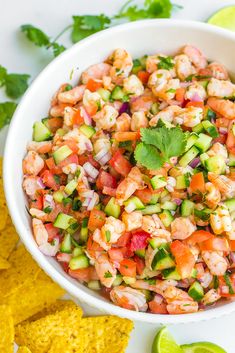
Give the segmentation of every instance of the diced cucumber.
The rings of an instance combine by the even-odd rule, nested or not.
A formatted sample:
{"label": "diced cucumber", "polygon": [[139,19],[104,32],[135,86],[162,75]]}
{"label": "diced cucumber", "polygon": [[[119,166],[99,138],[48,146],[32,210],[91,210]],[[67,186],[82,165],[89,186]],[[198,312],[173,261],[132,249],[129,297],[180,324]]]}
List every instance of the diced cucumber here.
{"label": "diced cucumber", "polygon": [[67,234],[65,235],[60,247],[60,251],[64,253],[70,253],[72,252],[72,248],[71,235],[69,234]]}
{"label": "diced cucumber", "polygon": [[204,296],[204,292],[203,288],[199,282],[197,281],[195,281],[190,287],[188,291],[189,296],[194,299],[194,300],[199,302]]}
{"label": "diced cucumber", "polygon": [[194,206],[195,206],[193,202],[189,200],[183,200],[183,201],[180,208],[181,215],[184,217],[187,217],[191,215],[192,213],[193,215]]}
{"label": "diced cucumber", "polygon": [[194,144],[197,140],[198,139],[198,135],[197,134],[193,132],[194,133],[191,133],[187,140],[185,151],[188,151]]}
{"label": "diced cucumber", "polygon": [[82,125],[81,125],[79,129],[87,138],[91,138],[96,132],[95,128],[89,125],[84,124]]}
{"label": "diced cucumber", "polygon": [[153,177],[150,181],[152,186],[154,190],[157,189],[161,188],[167,185],[166,178],[162,176],[157,175]]}
{"label": "diced cucumber", "polygon": [[203,127],[202,123],[200,123],[198,124],[192,128],[192,131],[198,134],[204,131],[204,127]]}
{"label": "diced cucumber", "polygon": [[95,290],[99,291],[101,288],[101,286],[100,281],[96,280],[92,280],[90,281],[89,281],[87,285],[89,289],[94,290]]}
{"label": "diced cucumber", "polygon": [[218,137],[219,135],[218,131],[215,125],[210,122],[211,121],[206,120],[202,122],[202,124],[204,128],[211,137],[214,138]]}
{"label": "diced cucumber", "polygon": [[165,210],[170,210],[175,211],[177,208],[177,204],[175,202],[169,201],[165,201],[162,205],[161,203],[161,208]]}
{"label": "diced cucumber", "polygon": [[176,179],[176,189],[184,189],[188,187],[189,187],[190,183],[190,174],[186,173],[187,174],[177,176]]}
{"label": "diced cucumber", "polygon": [[87,217],[83,219],[82,222],[81,228],[80,235],[79,239],[81,243],[86,243],[86,242],[88,238],[88,219]]}
{"label": "diced cucumber", "polygon": [[117,86],[115,86],[115,87],[111,93],[111,99],[116,100],[123,100],[124,96],[126,95],[122,88],[123,87]]}
{"label": "diced cucumber", "polygon": [[159,214],[159,218],[160,218],[165,227],[169,227],[171,223],[174,219],[174,218],[169,210],[164,210],[163,212]]}
{"label": "diced cucumber", "polygon": [[111,94],[111,92],[103,88],[99,88],[97,91],[97,92],[105,102],[109,101]]}
{"label": "diced cucumber", "polygon": [[75,211],[79,211],[81,208],[82,207],[82,203],[80,199],[78,198],[80,197],[75,197],[72,202],[72,210]]}
{"label": "diced cucumber", "polygon": [[161,212],[161,208],[159,203],[158,203],[154,205],[148,205],[142,210],[141,211],[143,215],[150,215]]}
{"label": "diced cucumber", "polygon": [[55,202],[59,203],[63,203],[62,202],[64,198],[64,195],[62,191],[57,191],[53,193],[53,200],[54,198]]}
{"label": "diced cucumber", "polygon": [[115,279],[112,285],[114,286],[118,286],[123,282],[123,278],[122,275],[118,274],[117,274]]}
{"label": "diced cucumber", "polygon": [[152,248],[155,249],[159,247],[162,243],[162,239],[161,239],[157,237],[153,238],[152,238],[148,240],[149,243]]}
{"label": "diced cucumber", "polygon": [[235,155],[231,154],[229,154],[229,161],[228,165],[231,167],[235,167]]}
{"label": "diced cucumber", "polygon": [[206,160],[205,161],[205,165],[206,169],[210,172],[212,172],[218,175],[223,174],[225,171],[226,165],[224,160],[222,156],[219,155],[211,157]]}
{"label": "diced cucumber", "polygon": [[160,248],[156,254],[155,255],[152,262],[151,266],[153,270],[163,270],[169,268],[176,266],[175,265],[174,261],[171,256],[164,248]]}
{"label": "diced cucumber", "polygon": [[61,137],[62,137],[66,134],[66,130],[61,128],[60,128],[55,132]]}
{"label": "diced cucumber", "polygon": [[140,71],[143,70],[141,63],[139,59],[135,59],[134,58],[133,63],[132,73],[136,74]]}
{"label": "diced cucumber", "polygon": [[107,204],[104,210],[104,211],[108,216],[112,216],[116,218],[118,218],[121,212],[121,210],[120,206],[117,202],[117,200],[113,197],[112,197]]}
{"label": "diced cucumber", "polygon": [[151,114],[156,115],[159,111],[159,103],[156,102],[152,104],[150,110]]}
{"label": "diced cucumber", "polygon": [[205,119],[209,120],[210,122],[211,120],[216,118],[216,113],[209,108],[207,108],[205,116]]}
{"label": "diced cucumber", "polygon": [[66,231],[72,235],[73,234],[79,229],[79,223],[77,222],[75,222],[69,226],[66,230]]}
{"label": "diced cucumber", "polygon": [[149,204],[153,205],[156,204],[160,196],[160,194],[153,194],[149,203]]}
{"label": "diced cucumber", "polygon": [[145,207],[141,200],[138,197],[134,196],[132,197],[131,197],[126,201],[124,203],[125,206],[127,206],[131,203],[133,203],[135,205],[135,209],[140,210],[144,209]]}
{"label": "diced cucumber", "polygon": [[52,137],[52,135],[50,131],[43,123],[38,121],[39,122],[35,122],[33,128],[33,140],[37,142],[40,142],[50,140]]}
{"label": "diced cucumber", "polygon": [[225,201],[224,200],[224,204],[228,207],[230,213],[234,212],[235,210],[235,198],[231,198],[233,199],[229,199]]}
{"label": "diced cucumber", "polygon": [[198,271],[194,268],[193,268],[191,273],[191,277],[194,278],[196,278],[198,273]]}
{"label": "diced cucumber", "polygon": [[72,194],[76,188],[78,184],[77,180],[74,179],[70,181],[65,187],[64,191],[68,196]]}
{"label": "diced cucumber", "polygon": [[172,267],[172,268],[165,269],[162,271],[162,275],[164,279],[168,279],[177,280],[175,281],[181,280],[181,276],[180,275],[176,269],[176,267]]}
{"label": "diced cucumber", "polygon": [[128,285],[134,284],[136,282],[136,278],[135,277],[123,276],[123,281]]}
{"label": "diced cucumber", "polygon": [[210,156],[206,153],[202,153],[200,156],[200,159],[203,166],[205,166],[205,162],[209,157]]}
{"label": "diced cucumber", "polygon": [[198,140],[195,142],[194,146],[198,148],[200,152],[204,152],[208,150],[210,146],[212,139],[213,138],[209,136],[202,133],[200,133],[199,136]]}
{"label": "diced cucumber", "polygon": [[158,128],[163,127],[171,128],[175,126],[169,122],[168,121],[161,118],[160,118],[157,123],[157,126]]}
{"label": "diced cucumber", "polygon": [[89,267],[89,261],[88,257],[83,254],[76,257],[74,257],[70,260],[69,265],[70,269],[74,270],[81,269]]}
{"label": "diced cucumber", "polygon": [[143,258],[145,258],[145,249],[138,249],[140,250],[136,250],[135,253],[138,257]]}
{"label": "diced cucumber", "polygon": [[[199,149],[198,149],[194,146],[192,146],[181,158],[179,161],[180,166],[185,167],[199,154]],[[195,142],[196,143],[197,143],[199,139]]]}
{"label": "diced cucumber", "polygon": [[54,222],[54,226],[60,228],[64,230],[68,229],[72,224],[77,223],[76,219],[71,216],[68,215],[63,213],[59,213]]}
{"label": "diced cucumber", "polygon": [[209,81],[210,80],[202,80],[197,82],[199,83],[199,84],[206,89],[208,85]]}
{"label": "diced cucumber", "polygon": [[205,208],[201,210],[199,210],[195,208],[194,211],[194,215],[198,218],[204,221],[208,221],[210,217],[210,215],[212,211],[211,209]]}
{"label": "diced cucumber", "polygon": [[83,254],[84,253],[83,248],[79,246],[80,247],[75,247],[73,250],[72,255],[73,253],[73,257],[76,257]]}
{"label": "diced cucumber", "polygon": [[58,149],[53,153],[53,157],[56,164],[57,165],[74,152],[66,145],[65,145],[63,146]]}

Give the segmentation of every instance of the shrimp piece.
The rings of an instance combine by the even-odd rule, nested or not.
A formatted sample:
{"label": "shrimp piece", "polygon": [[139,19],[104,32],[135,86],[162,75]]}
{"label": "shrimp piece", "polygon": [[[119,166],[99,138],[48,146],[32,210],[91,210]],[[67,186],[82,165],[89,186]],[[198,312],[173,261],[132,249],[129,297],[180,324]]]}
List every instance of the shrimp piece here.
{"label": "shrimp piece", "polygon": [[[102,236],[106,241],[108,243],[113,244],[111,243],[116,243],[121,236],[122,236],[126,229],[125,224],[126,223],[119,220],[111,216],[109,217],[107,217],[105,223],[101,229]],[[107,235],[108,233],[108,237]]]}
{"label": "shrimp piece", "polygon": [[193,100],[193,99],[195,96],[199,98],[200,98],[201,101],[204,101],[206,99],[207,95],[205,88],[198,82],[194,81],[187,89],[185,95],[185,99],[189,100]]}
{"label": "shrimp piece", "polygon": [[144,187],[143,175],[142,174],[138,168],[139,167],[133,167],[128,175],[118,186],[116,192],[116,197],[118,201],[119,204],[122,205],[124,201],[125,201],[137,190],[143,189]]}
{"label": "shrimp piece", "polygon": [[49,112],[49,115],[52,117],[63,117],[64,115],[64,111],[67,105],[65,104],[59,103],[61,104],[58,104],[54,106],[52,106]]}
{"label": "shrimp piece", "polygon": [[218,142],[214,143],[212,147],[207,151],[207,154],[211,157],[216,156],[220,156],[226,161],[228,157],[228,155],[227,150],[225,146]]}
{"label": "shrimp piece", "polygon": [[111,248],[111,244],[107,244],[107,241],[105,237],[105,240],[104,240],[100,230],[98,229],[96,229],[93,234],[93,240],[98,244],[106,251],[107,251]]}
{"label": "shrimp piece", "polygon": [[148,112],[155,101],[156,99],[153,94],[149,89],[145,89],[143,95],[137,97],[133,97],[130,102],[131,111],[132,113],[137,112],[143,111],[144,112]]}
{"label": "shrimp piece", "polygon": [[64,173],[68,175],[71,174],[74,175],[76,172],[78,168],[78,165],[75,163],[71,163],[69,164],[64,167],[62,167],[63,174]]}
{"label": "shrimp piece", "polygon": [[98,129],[102,129],[109,130],[116,124],[116,118],[117,118],[119,114],[117,110],[113,107],[109,105],[105,105],[100,111],[93,116],[94,121],[96,122],[96,126]]}
{"label": "shrimp piece", "polygon": [[167,101],[172,99],[174,98],[176,89],[180,87],[180,81],[177,79],[172,79],[170,74],[168,70],[157,70],[151,74],[148,81],[148,85],[152,90],[153,94],[157,97]]}
{"label": "shrimp piece", "polygon": [[160,90],[164,87],[171,78],[171,76],[168,70],[161,69],[153,72],[150,76],[148,82],[148,86],[151,88],[155,87],[159,89]]}
{"label": "shrimp piece", "polygon": [[161,225],[154,221],[154,219],[150,216],[143,216],[142,223],[142,229],[151,235],[151,237],[155,237],[163,239],[168,242],[171,241],[171,236],[170,232],[164,229],[160,229],[160,227]]}
{"label": "shrimp piece", "polygon": [[205,198],[205,202],[208,207],[213,209],[216,208],[218,204],[221,200],[221,195],[219,191],[211,182],[207,182],[205,185],[207,193]]}
{"label": "shrimp piece", "polygon": [[23,188],[28,196],[32,198],[33,198],[38,190],[42,189],[42,185],[41,178],[39,177],[31,176],[27,176],[29,177],[25,177],[23,183]]}
{"label": "shrimp piece", "polygon": [[167,122],[171,123],[173,121],[174,117],[182,111],[182,110],[183,109],[176,105],[171,105],[162,110],[158,113],[149,121],[149,125],[152,126],[158,125],[157,124],[159,120],[160,119]]}
{"label": "shrimp piece", "polygon": [[177,76],[178,76],[181,81],[185,81],[186,78],[191,75],[196,73],[196,71],[190,60],[188,56],[184,54],[183,54],[175,57],[175,63],[176,61],[175,67]]}
{"label": "shrimp piece", "polygon": [[228,177],[224,175],[218,175],[214,173],[210,172],[208,174],[208,179],[214,184],[216,188],[218,188],[220,192],[223,199],[231,198],[235,197],[235,181],[232,180]]}
{"label": "shrimp piece", "polygon": [[83,72],[81,76],[81,80],[83,84],[87,84],[90,79],[98,80],[102,80],[103,76],[109,76],[111,67],[111,65],[106,63],[98,63],[100,64],[95,64],[90,66]]}
{"label": "shrimp piece", "polygon": [[168,304],[167,305],[167,311],[171,314],[193,313],[198,311],[198,303],[194,301],[193,300],[186,292],[174,286],[168,286],[165,291],[164,290],[163,296],[166,300]]}
{"label": "shrimp piece", "polygon": [[107,254],[100,254],[97,258],[95,262],[95,269],[100,281],[106,287],[110,289],[116,277],[117,271],[116,269],[111,262],[110,262]]}
{"label": "shrimp piece", "polygon": [[209,96],[212,96],[220,98],[227,97],[231,97],[234,95],[235,91],[235,85],[229,81],[214,79],[216,78],[211,78],[211,79],[207,86],[207,91]]}
{"label": "shrimp piece", "polygon": [[117,78],[124,78],[128,77],[130,72],[131,72],[133,65],[133,63],[131,55],[125,50],[121,48],[117,48],[109,57],[107,60],[111,62],[113,66],[112,66],[110,71],[110,75],[114,81],[115,82]]}
{"label": "shrimp piece", "polygon": [[139,78],[135,75],[134,74],[124,79],[123,84],[124,89],[126,93],[131,94],[135,96],[139,96],[143,94],[144,92],[144,87],[142,83]]}
{"label": "shrimp piece", "polygon": [[38,142],[32,141],[27,144],[27,150],[30,151],[34,151],[40,154],[45,154],[51,152],[52,148],[52,142],[50,141],[46,141]]}
{"label": "shrimp piece", "polygon": [[191,45],[186,45],[183,49],[183,53],[188,56],[188,57],[193,64],[197,69],[204,69],[207,65],[207,59],[199,49]]}
{"label": "shrimp piece", "polygon": [[[210,273],[208,269],[204,270],[204,267],[202,273],[198,274],[200,273],[197,274],[197,278],[200,282],[200,284],[201,284],[203,288],[208,288],[210,285],[213,279],[213,277],[211,273]],[[203,268],[203,265],[202,266]]]}
{"label": "shrimp piece", "polygon": [[234,121],[231,121],[228,128],[228,133],[226,141],[226,145],[228,150],[231,154],[235,155],[235,137],[233,131]]}
{"label": "shrimp piece", "polygon": [[100,109],[104,106],[105,102],[102,100],[100,95],[96,92],[92,92],[87,89],[86,89],[83,95],[83,105],[88,114],[93,115]]}
{"label": "shrimp piece", "polygon": [[174,118],[174,123],[176,124],[183,125],[187,127],[191,127],[191,128],[199,124],[203,118],[203,109],[199,107],[190,106],[190,107],[182,109],[180,113]]}
{"label": "shrimp piece", "polygon": [[30,207],[29,212],[32,217],[36,217],[39,220],[43,222],[48,222],[49,220],[49,214],[45,213],[45,212],[35,208],[31,208]]}
{"label": "shrimp piece", "polygon": [[226,232],[226,234],[230,240],[235,240],[235,221],[232,221],[232,227],[231,231]]}
{"label": "shrimp piece", "polygon": [[112,78],[109,76],[103,76],[102,81],[103,83],[103,87],[108,90],[112,91],[113,90],[115,86],[112,82]]}
{"label": "shrimp piece", "polygon": [[37,176],[44,166],[44,160],[40,157],[38,153],[34,151],[29,151],[23,161],[23,170],[24,174],[28,174],[30,175]]}
{"label": "shrimp piece", "polygon": [[126,132],[126,131],[130,131],[131,119],[131,117],[126,113],[122,113],[116,120],[115,131]]}
{"label": "shrimp piece", "polygon": [[235,103],[229,100],[216,98],[217,97],[210,97],[207,101],[207,105],[218,114],[222,116],[227,119],[231,120],[235,119]]}
{"label": "shrimp piece", "polygon": [[148,127],[148,119],[143,111],[139,111],[141,112],[137,112],[133,113],[131,120],[131,130],[134,131],[139,131],[140,128],[144,128]]}
{"label": "shrimp piece", "polygon": [[67,83],[65,83],[61,85],[54,95],[51,100],[51,105],[52,107],[57,105],[58,103],[58,94],[65,91],[68,85],[70,84]]}
{"label": "shrimp piece", "polygon": [[146,298],[144,293],[142,292],[129,287],[119,286],[115,287],[114,287],[110,293],[110,297],[113,303],[124,308],[132,310],[144,312],[147,311],[148,306],[146,302]]}
{"label": "shrimp piece", "polygon": [[229,232],[232,230],[232,226],[231,219],[228,209],[223,205],[224,206],[219,206],[214,212],[210,214],[210,224],[214,233],[216,234],[220,234],[224,232]]}
{"label": "shrimp piece", "polygon": [[46,229],[42,221],[38,219],[34,218],[33,218],[32,222],[33,232],[37,245],[41,246],[42,245],[47,243],[48,239],[48,234]]}
{"label": "shrimp piece", "polygon": [[227,261],[225,259],[221,253],[217,251],[202,251],[201,255],[207,266],[209,270],[212,275],[221,276],[223,276],[225,273],[228,267]]}
{"label": "shrimp piece", "polygon": [[101,150],[105,150],[110,151],[111,147],[110,139],[108,138],[104,135],[104,136],[96,140],[93,144],[93,146],[95,154],[98,154]]}
{"label": "shrimp piece", "polygon": [[77,104],[80,100],[82,100],[85,90],[86,86],[84,85],[79,85],[81,86],[77,86],[68,91],[65,91],[58,94],[58,99],[59,103],[73,104]]}
{"label": "shrimp piece", "polygon": [[150,73],[150,74],[157,70],[158,68],[158,64],[160,60],[159,58],[159,54],[156,55],[148,56],[146,60],[146,71]]}
{"label": "shrimp piece", "polygon": [[189,218],[181,217],[179,217],[175,219],[174,220],[171,224],[171,234],[173,239],[176,239],[183,240],[189,237],[196,229],[196,227]]}
{"label": "shrimp piece", "polygon": [[141,211],[133,211],[132,213],[128,213],[124,212],[122,215],[122,221],[124,222],[126,229],[126,231],[132,231],[132,230],[140,228],[142,225],[142,219],[143,217]]}
{"label": "shrimp piece", "polygon": [[74,119],[77,113],[78,113],[78,109],[73,108],[69,106],[68,105],[65,109],[64,107],[64,125],[67,127],[72,127],[74,124]]}
{"label": "shrimp piece", "polygon": [[206,305],[210,305],[214,303],[220,299],[221,297],[218,292],[218,291],[214,289],[210,289],[204,296],[201,302],[202,302],[202,304]]}
{"label": "shrimp piece", "polygon": [[93,149],[92,143],[91,143],[90,139],[81,132],[80,131],[78,128],[74,128],[74,129],[69,131],[68,133],[63,136],[63,140],[66,141],[72,140],[76,142],[77,143],[78,151],[77,153],[80,155],[87,151],[92,151]]}
{"label": "shrimp piece", "polygon": [[[217,79],[226,80],[230,79],[227,71],[225,67],[221,64],[216,62],[212,62],[207,66],[205,70],[209,71],[205,74],[208,74]],[[201,74],[200,71],[199,74]]]}

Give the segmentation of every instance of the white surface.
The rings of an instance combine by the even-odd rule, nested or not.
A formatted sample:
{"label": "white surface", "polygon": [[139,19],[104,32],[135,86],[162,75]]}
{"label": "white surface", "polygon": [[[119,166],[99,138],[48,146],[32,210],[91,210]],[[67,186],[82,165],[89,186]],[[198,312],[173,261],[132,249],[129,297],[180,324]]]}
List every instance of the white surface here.
{"label": "white surface", "polygon": [[[65,25],[69,24],[69,19],[72,14],[85,13],[91,13],[91,8],[93,13],[102,12],[112,12],[122,1],[111,2],[103,1],[88,1],[84,4],[73,1],[70,2],[69,8],[66,7],[67,1],[60,1],[60,5],[55,6],[56,1],[41,1],[38,10],[36,1],[20,1],[17,9],[16,6],[18,2],[8,0],[8,3],[4,2],[0,16],[2,33],[0,40],[0,63],[7,67],[10,71],[32,73],[34,76],[43,67],[49,55],[42,50],[34,48],[26,44],[26,40],[19,41],[15,33],[19,25],[23,23],[33,23],[48,31],[48,33],[55,34]],[[179,342],[188,342],[198,340],[211,340],[221,344],[230,353],[234,353],[235,351],[233,340],[233,324],[235,320],[235,314],[223,318],[197,324],[180,325],[172,327],[172,332],[176,334]],[[233,4],[233,1],[212,1],[198,1],[181,1],[181,3],[187,3],[183,12],[177,14],[177,17],[189,18],[203,20],[209,16],[218,7],[228,4]],[[146,345],[152,341],[152,335],[156,328],[152,326],[137,323],[128,352],[148,352]],[[24,14],[21,12],[24,7]],[[14,15],[12,10],[14,6]]]}

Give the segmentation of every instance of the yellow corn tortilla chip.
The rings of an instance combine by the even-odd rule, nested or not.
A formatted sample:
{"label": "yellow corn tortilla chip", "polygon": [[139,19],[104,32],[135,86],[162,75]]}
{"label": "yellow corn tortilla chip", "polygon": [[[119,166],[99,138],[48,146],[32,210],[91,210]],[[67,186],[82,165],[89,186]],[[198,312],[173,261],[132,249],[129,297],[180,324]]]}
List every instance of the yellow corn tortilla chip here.
{"label": "yellow corn tortilla chip", "polygon": [[5,305],[0,305],[0,352],[3,353],[13,353],[14,339],[14,325],[10,307]]}
{"label": "yellow corn tortilla chip", "polygon": [[75,303],[71,303],[70,305],[59,311],[41,318],[38,320],[21,324],[16,327],[16,332],[15,339],[17,344],[22,345],[26,345],[32,352],[37,353],[47,353],[50,348],[56,336],[60,336],[65,337],[71,341],[73,338],[76,343],[76,346],[80,346],[83,350],[84,343],[83,338],[81,334],[80,328],[80,324],[82,314],[82,310]]}
{"label": "yellow corn tortilla chip", "polygon": [[4,229],[6,224],[8,213],[8,211],[4,194],[3,182],[2,175],[2,159],[0,156],[0,230]]}
{"label": "yellow corn tortilla chip", "polygon": [[65,291],[55,283],[48,277],[44,275],[46,279],[42,279],[38,278],[37,280],[31,282],[27,282],[9,295],[1,297],[1,301],[5,304],[9,305],[12,309],[12,313],[15,325],[25,320],[39,312],[53,303],[59,298],[65,294]]}
{"label": "yellow corn tortilla chip", "polygon": [[58,299],[56,302],[45,308],[41,311],[37,313],[24,322],[24,323],[28,322],[32,322],[44,317],[50,314],[61,311],[62,310],[66,307],[69,307],[74,305],[74,302],[70,300],[66,300]]}
{"label": "yellow corn tortilla chip", "polygon": [[82,319],[80,323],[80,329],[85,340],[84,345],[84,353],[94,353],[92,352],[101,353],[124,353],[126,348],[128,344],[130,333],[133,328],[133,322],[127,319],[120,318],[115,316],[102,316],[98,317],[90,317]]}
{"label": "yellow corn tortilla chip", "polygon": [[0,256],[0,270],[7,269],[11,267],[10,263],[5,259]]}
{"label": "yellow corn tortilla chip", "polygon": [[23,245],[20,245],[17,249],[13,251],[8,260],[11,265],[11,267],[5,271],[2,271],[0,275],[0,291],[3,296],[7,296],[16,291],[26,283],[30,283],[37,278],[38,274],[41,270],[37,264],[32,258]]}
{"label": "yellow corn tortilla chip", "polygon": [[[6,224],[4,229],[0,231],[0,256],[4,258],[4,259],[8,259],[9,256],[15,248],[19,240],[19,237],[11,220],[10,216],[8,216],[7,219]],[[1,212],[0,214],[1,216]]]}
{"label": "yellow corn tortilla chip", "polygon": [[32,353],[29,349],[28,347],[24,346],[21,347],[20,346],[17,352],[18,353]]}
{"label": "yellow corn tortilla chip", "polygon": [[56,353],[60,352],[67,353],[83,353],[85,348],[80,345],[80,340],[76,341],[76,339],[72,339],[72,340],[63,336],[59,336],[55,337],[48,352],[49,353]]}

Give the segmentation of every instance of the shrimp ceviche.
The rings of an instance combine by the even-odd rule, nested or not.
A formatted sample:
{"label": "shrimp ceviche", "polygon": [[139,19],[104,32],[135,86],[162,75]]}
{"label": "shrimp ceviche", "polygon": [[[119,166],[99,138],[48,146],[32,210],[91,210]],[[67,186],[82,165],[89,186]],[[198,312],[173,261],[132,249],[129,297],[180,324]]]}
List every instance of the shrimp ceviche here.
{"label": "shrimp ceviche", "polygon": [[235,88],[225,67],[217,62],[209,62],[200,50],[187,44],[174,56],[159,54],[133,59],[125,49],[116,49],[104,62],[93,65],[83,72],[77,85],[63,84],[52,99],[48,116],[33,125],[33,141],[28,143],[26,156],[23,161],[23,187],[28,198],[34,238],[42,253],[56,258],[66,273],[109,299],[115,304],[126,309],[159,314],[183,314],[197,312],[222,300],[235,298]]}

